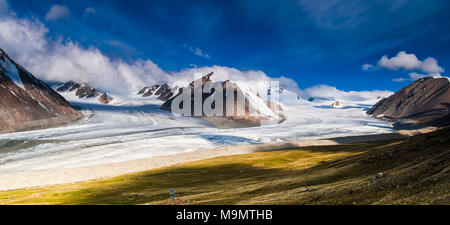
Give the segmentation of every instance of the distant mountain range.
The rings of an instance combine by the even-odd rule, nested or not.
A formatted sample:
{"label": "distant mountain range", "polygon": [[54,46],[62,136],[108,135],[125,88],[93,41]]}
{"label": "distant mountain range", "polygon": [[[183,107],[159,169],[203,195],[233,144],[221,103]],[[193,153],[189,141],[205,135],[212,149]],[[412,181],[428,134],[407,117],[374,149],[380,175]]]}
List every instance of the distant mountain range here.
{"label": "distant mountain range", "polygon": [[97,99],[100,103],[104,104],[108,104],[115,99],[109,95],[105,92],[102,94],[94,88],[92,87],[87,83],[81,83],[81,84],[70,81],[59,85],[56,89],[59,92],[71,92],[76,96],[81,99],[82,98],[93,98]]}
{"label": "distant mountain range", "polygon": [[[56,84],[54,87],[58,92],[71,99],[76,98],[83,100],[83,99],[90,100],[94,99],[103,104],[108,104],[112,103],[116,99],[115,96],[111,95],[106,92],[102,93],[88,83],[85,82],[81,83],[77,83],[72,81],[68,81],[68,82]],[[166,83],[161,85],[157,85],[147,86],[141,89],[136,95],[145,98],[152,97],[164,102],[170,99],[178,89],[173,89]]]}
{"label": "distant mountain range", "polygon": [[[72,100],[77,99],[91,103],[104,104],[116,104],[117,99],[123,99],[123,96],[115,96],[98,90],[87,83],[79,83],[71,81],[57,84],[54,91],[49,85],[33,76],[32,74],[12,60],[4,51],[0,48],[0,133],[11,132],[33,129],[38,129],[68,124],[83,117],[81,113],[76,111],[62,95]],[[231,106],[226,104],[226,99],[241,94],[245,100],[244,115],[221,116],[205,116],[205,112],[202,111],[199,117],[223,128],[255,126],[265,122],[274,123],[279,123],[285,120],[284,116],[277,112],[282,112],[285,106],[300,104],[317,104],[315,99],[306,100],[294,93],[282,88],[274,89],[268,87],[267,92],[268,96],[274,93],[279,93],[280,103],[267,101],[254,91],[251,84],[228,80],[224,81],[213,81],[211,78],[215,72],[211,73],[197,80],[182,88],[167,83],[145,86],[134,95],[143,99],[152,98],[161,101],[161,109],[171,111],[172,102],[187,89],[204,88],[206,82],[210,81],[215,85],[221,85],[225,94],[227,89],[232,88],[236,90],[233,96],[224,95],[223,109],[225,115],[228,109],[237,107],[236,99]],[[382,99],[366,112],[376,118],[384,120],[413,120],[421,123],[426,122],[435,125],[449,124],[450,92],[449,78],[422,78],[402,89],[393,95]],[[346,102],[334,99],[327,99],[329,107],[340,108],[345,106]],[[202,100],[202,106],[205,102],[205,99],[216,94],[215,90],[210,93],[203,93]],[[251,111],[257,111],[259,115],[249,115]],[[193,87],[196,82],[201,85]],[[191,99],[195,98],[192,94]]]}
{"label": "distant mountain range", "polygon": [[82,114],[76,111],[71,106],[65,99],[44,82],[34,77],[32,74],[12,60],[1,48],[0,51],[0,133],[10,132],[51,127],[70,123],[81,118]]}

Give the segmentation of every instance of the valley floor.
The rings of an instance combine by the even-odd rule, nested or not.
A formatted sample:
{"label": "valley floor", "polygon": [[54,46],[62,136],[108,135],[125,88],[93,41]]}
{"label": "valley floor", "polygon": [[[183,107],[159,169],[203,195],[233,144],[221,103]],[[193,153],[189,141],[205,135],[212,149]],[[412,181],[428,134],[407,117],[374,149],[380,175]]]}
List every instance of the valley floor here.
{"label": "valley floor", "polygon": [[[0,175],[18,175],[24,172],[30,172],[48,170],[67,169],[138,160],[153,157],[166,156],[199,151],[206,151],[223,147],[305,141],[350,136],[392,133],[394,128],[391,123],[377,120],[366,114],[365,110],[370,106],[369,102],[350,102],[340,108],[330,107],[331,102],[325,101],[314,103],[307,102],[287,107],[283,113],[286,118],[284,122],[280,124],[241,128],[221,129],[216,128],[206,121],[197,118],[176,116],[169,112],[160,110],[161,101],[154,99],[149,99],[140,97],[136,99],[130,97],[121,102],[117,102],[113,105],[94,104],[87,102],[70,102],[81,109],[86,118],[67,126],[38,130],[0,134]],[[0,187],[9,184],[0,178]]]}
{"label": "valley floor", "polygon": [[[433,132],[407,138],[322,146],[298,147],[288,149],[219,157],[184,163],[158,169],[106,179],[37,188],[20,189],[0,192],[0,204],[7,204],[450,204],[450,127]],[[169,189],[175,190],[175,201],[169,201]]]}

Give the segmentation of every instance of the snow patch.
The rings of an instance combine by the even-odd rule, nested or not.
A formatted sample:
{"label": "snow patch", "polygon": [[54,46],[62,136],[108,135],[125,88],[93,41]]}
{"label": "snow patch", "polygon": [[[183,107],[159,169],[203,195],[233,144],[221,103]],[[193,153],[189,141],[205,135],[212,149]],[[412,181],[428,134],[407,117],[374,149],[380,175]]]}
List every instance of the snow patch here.
{"label": "snow patch", "polygon": [[24,85],[23,84],[19,74],[18,68],[17,67],[9,58],[5,57],[5,61],[4,63],[1,59],[0,62],[0,66],[4,68],[6,70],[5,75],[9,77],[16,85],[24,90],[26,90]]}
{"label": "snow patch", "polygon": [[256,94],[258,92],[256,92],[246,84],[241,82],[236,82],[236,83],[243,92],[243,93],[251,106],[252,104],[258,112],[266,116],[272,117],[274,118],[278,118],[278,116],[269,108],[264,100]]}

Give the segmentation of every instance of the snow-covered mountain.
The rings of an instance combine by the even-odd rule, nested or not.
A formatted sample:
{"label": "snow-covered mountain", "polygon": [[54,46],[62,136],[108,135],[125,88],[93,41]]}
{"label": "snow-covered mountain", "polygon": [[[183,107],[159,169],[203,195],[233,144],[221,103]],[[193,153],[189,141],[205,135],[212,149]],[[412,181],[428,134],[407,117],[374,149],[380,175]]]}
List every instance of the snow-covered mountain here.
{"label": "snow-covered mountain", "polygon": [[267,95],[269,99],[273,97],[271,96],[275,94],[278,96],[277,102],[283,106],[285,108],[291,106],[295,106],[304,104],[308,104],[309,102],[295,93],[282,87],[275,87],[267,86],[265,89],[263,86],[263,90],[267,89]]}
{"label": "snow-covered mountain", "polygon": [[16,63],[0,48],[0,133],[42,128],[50,127],[69,123],[81,118],[83,116],[73,109],[69,103],[60,95],[44,82],[36,78],[29,72],[21,66]]}
{"label": "snow-covered mountain", "polygon": [[178,93],[178,88],[173,88],[168,84],[166,83],[162,85],[154,85],[145,87],[138,92],[137,94],[142,96],[143,97],[150,97],[152,96],[157,98],[158,100],[165,101],[169,100],[174,94],[174,93]]}
{"label": "snow-covered mountain", "polygon": [[69,98],[70,101],[74,98],[85,99],[94,99],[103,104],[108,104],[114,100],[114,97],[113,97],[109,95],[105,92],[101,95],[99,91],[92,87],[87,83],[81,83],[81,84],[70,81],[65,83],[56,85],[56,89],[59,93],[63,94]]}
{"label": "snow-covered mountain", "polygon": [[[191,82],[188,86],[184,88],[176,95],[165,102],[160,108],[164,110],[172,111],[172,104],[179,97],[184,94],[185,91],[190,90],[189,98],[190,98],[191,111],[190,115],[201,117],[206,120],[214,124],[218,127],[243,127],[261,125],[261,123],[272,124],[284,121],[284,116],[278,112],[283,110],[282,106],[275,102],[270,102],[263,98],[250,86],[244,83],[229,81],[212,81],[211,78],[214,72],[212,72],[199,79]],[[203,106],[208,99],[214,99],[216,94],[223,95],[222,110],[223,110],[222,115],[210,115],[204,110]],[[205,89],[208,82],[214,87],[221,87],[223,91],[222,93],[217,92],[215,88],[212,88],[210,93],[203,92],[202,97],[202,111],[199,115],[194,111],[195,106],[194,102],[194,93]],[[243,109],[239,108],[238,96],[242,96],[244,101],[242,103]],[[229,96],[227,89],[231,89],[234,90],[232,96]],[[233,101],[227,101],[227,98],[233,98]],[[229,111],[232,111],[232,115],[230,115]],[[238,112],[242,109],[241,113]],[[215,106],[216,102],[213,103]]]}

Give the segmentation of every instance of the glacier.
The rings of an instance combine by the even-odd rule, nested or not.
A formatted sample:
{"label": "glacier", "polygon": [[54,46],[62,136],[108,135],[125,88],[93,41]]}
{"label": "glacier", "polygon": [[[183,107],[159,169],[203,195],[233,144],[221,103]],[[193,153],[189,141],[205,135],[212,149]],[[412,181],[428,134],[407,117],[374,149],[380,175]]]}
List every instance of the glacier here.
{"label": "glacier", "polygon": [[133,93],[121,96],[116,96],[113,102],[107,106],[88,99],[79,99],[67,93],[60,93],[73,105],[81,108],[85,117],[76,123],[68,126],[38,130],[1,134],[0,141],[14,141],[21,143],[40,141],[37,144],[25,147],[19,147],[6,151],[0,149],[0,174],[39,170],[69,168],[131,160],[157,156],[212,149],[219,147],[228,146],[309,140],[359,135],[366,135],[393,132],[392,124],[372,118],[364,112],[378,101],[377,97],[345,98],[339,99],[341,106],[336,108],[331,105],[336,99],[319,99],[311,102],[299,97],[295,94],[286,90],[280,95],[280,100],[283,105],[286,120],[280,124],[246,128],[220,129],[214,127],[206,121],[191,117],[179,117],[160,109],[162,102],[154,98],[144,98]]}

